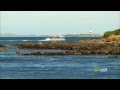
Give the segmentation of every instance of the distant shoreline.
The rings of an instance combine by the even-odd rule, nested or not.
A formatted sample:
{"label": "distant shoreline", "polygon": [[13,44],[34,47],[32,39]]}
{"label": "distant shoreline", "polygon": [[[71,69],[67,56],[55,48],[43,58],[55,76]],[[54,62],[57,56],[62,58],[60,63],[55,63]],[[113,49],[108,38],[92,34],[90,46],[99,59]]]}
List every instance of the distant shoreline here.
{"label": "distant shoreline", "polygon": [[[0,37],[51,37],[53,35],[22,35],[8,34],[0,34]],[[102,35],[98,34],[67,34],[62,36],[66,37],[102,37]]]}

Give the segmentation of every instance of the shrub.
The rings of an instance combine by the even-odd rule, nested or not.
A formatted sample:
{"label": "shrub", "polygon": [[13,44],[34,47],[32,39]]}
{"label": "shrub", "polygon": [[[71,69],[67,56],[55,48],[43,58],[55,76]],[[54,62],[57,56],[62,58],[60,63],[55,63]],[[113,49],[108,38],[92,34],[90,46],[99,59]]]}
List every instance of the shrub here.
{"label": "shrub", "polygon": [[104,33],[103,37],[105,38],[109,37],[113,35],[120,35],[120,29],[118,29],[114,31],[108,31]]}

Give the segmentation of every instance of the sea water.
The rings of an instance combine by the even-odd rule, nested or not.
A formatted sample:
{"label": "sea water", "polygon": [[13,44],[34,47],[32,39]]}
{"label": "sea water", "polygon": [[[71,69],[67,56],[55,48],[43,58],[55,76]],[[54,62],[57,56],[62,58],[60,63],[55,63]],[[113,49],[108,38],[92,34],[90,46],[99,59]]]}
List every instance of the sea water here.
{"label": "sea water", "polygon": [[[120,56],[118,55],[119,56],[115,58],[111,58],[107,55],[77,55],[61,56],[57,55],[53,56],[16,56],[16,52],[25,52],[42,51],[39,49],[35,50],[26,50],[14,48],[7,48],[7,50],[0,52],[0,79],[120,79]],[[33,37],[13,37],[9,38],[5,37],[0,37],[0,44],[7,45],[9,46],[12,45],[19,43],[30,42],[38,43],[40,39],[44,39],[45,38]],[[69,42],[83,40],[96,39],[100,39],[98,38],[92,38],[74,37],[69,37],[65,40]]]}

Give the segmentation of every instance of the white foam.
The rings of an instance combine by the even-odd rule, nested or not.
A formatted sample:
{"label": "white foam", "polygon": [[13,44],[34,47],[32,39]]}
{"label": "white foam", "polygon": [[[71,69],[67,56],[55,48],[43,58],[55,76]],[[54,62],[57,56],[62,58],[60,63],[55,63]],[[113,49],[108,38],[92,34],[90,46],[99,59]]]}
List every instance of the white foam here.
{"label": "white foam", "polygon": [[102,68],[101,70],[100,68],[100,72],[107,72],[107,68]]}
{"label": "white foam", "polygon": [[[0,40],[0,41],[35,41],[35,40]],[[37,41],[37,40],[36,40]]]}
{"label": "white foam", "polygon": [[53,58],[51,58],[47,61],[56,61],[58,59]]}
{"label": "white foam", "polygon": [[37,40],[40,41],[52,41],[50,40],[45,39],[43,40]]}
{"label": "white foam", "polygon": [[24,41],[32,41],[30,40],[21,40]]}

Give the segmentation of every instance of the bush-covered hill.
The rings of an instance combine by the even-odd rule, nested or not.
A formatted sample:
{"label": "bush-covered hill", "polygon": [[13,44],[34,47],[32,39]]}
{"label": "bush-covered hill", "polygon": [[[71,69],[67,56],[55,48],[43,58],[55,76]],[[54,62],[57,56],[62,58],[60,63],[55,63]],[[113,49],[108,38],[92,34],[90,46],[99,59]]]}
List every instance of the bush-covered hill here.
{"label": "bush-covered hill", "polygon": [[113,35],[120,35],[120,29],[119,29],[112,31],[108,31],[104,33],[103,37],[105,38],[109,37]]}

